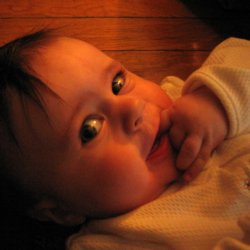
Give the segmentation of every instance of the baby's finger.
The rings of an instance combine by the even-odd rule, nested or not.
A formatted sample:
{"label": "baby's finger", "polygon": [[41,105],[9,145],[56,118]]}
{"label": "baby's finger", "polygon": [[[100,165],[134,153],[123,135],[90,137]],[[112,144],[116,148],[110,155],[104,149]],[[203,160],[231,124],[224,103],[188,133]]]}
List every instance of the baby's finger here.
{"label": "baby's finger", "polygon": [[200,137],[196,135],[191,135],[186,138],[182,145],[179,153],[177,158],[176,165],[178,169],[184,170],[191,166],[191,165],[195,159],[196,159],[201,147],[202,142]]}
{"label": "baby's finger", "polygon": [[196,159],[192,164],[185,172],[183,177],[184,181],[188,182],[195,178],[202,170],[207,162],[211,153],[210,147],[208,146],[202,146],[201,152],[199,154]]}
{"label": "baby's finger", "polygon": [[169,135],[171,142],[175,149],[179,149],[183,143],[183,142],[185,139],[186,134],[185,134],[183,129],[176,127],[178,126],[173,126],[170,130]]}
{"label": "baby's finger", "polygon": [[171,125],[171,122],[169,114],[169,110],[167,109],[163,110],[162,110],[161,114],[161,118],[160,131],[164,132],[165,131],[169,129]]}
{"label": "baby's finger", "polygon": [[182,178],[183,178],[183,180],[187,183],[191,181],[198,176],[198,175],[202,170],[205,163],[202,159],[198,159],[195,163],[195,164],[191,166],[191,167],[187,169]]}

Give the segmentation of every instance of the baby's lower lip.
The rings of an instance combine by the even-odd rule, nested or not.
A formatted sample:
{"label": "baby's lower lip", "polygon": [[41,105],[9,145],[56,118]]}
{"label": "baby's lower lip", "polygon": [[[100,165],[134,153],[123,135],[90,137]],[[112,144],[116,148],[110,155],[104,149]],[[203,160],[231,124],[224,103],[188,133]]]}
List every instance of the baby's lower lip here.
{"label": "baby's lower lip", "polygon": [[151,150],[147,158],[148,161],[161,159],[162,156],[165,156],[168,150],[168,140],[167,135],[162,135],[157,139],[156,143]]}

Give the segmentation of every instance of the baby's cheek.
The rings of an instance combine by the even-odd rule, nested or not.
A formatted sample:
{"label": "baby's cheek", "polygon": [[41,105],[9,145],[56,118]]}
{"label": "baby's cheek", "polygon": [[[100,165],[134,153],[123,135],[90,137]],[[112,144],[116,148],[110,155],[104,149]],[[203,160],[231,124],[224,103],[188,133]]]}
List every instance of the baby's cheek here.
{"label": "baby's cheek", "polygon": [[169,108],[173,103],[172,99],[169,96],[160,86],[160,85],[152,83],[152,87],[150,93],[151,96],[153,101],[161,107],[165,109]]}

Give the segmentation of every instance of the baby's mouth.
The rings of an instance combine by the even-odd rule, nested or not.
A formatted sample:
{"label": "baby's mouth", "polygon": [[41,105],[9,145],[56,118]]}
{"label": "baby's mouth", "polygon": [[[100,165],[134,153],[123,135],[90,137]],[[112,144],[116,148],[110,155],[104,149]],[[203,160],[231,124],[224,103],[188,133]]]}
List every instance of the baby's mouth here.
{"label": "baby's mouth", "polygon": [[167,150],[167,136],[164,132],[164,134],[157,135],[154,142],[148,155],[147,160],[151,160],[156,159],[163,155],[164,154],[166,154]]}
{"label": "baby's mouth", "polygon": [[148,158],[150,158],[153,153],[154,155],[154,152],[158,149],[160,142],[160,136],[157,136],[155,139],[151,149],[149,153]]}
{"label": "baby's mouth", "polygon": [[155,160],[165,158],[165,157],[169,150],[169,140],[168,136],[167,131],[169,127],[168,111],[166,110],[162,110],[160,114],[160,121],[159,126],[156,132],[154,141],[153,142],[150,150],[147,157],[147,160]]}

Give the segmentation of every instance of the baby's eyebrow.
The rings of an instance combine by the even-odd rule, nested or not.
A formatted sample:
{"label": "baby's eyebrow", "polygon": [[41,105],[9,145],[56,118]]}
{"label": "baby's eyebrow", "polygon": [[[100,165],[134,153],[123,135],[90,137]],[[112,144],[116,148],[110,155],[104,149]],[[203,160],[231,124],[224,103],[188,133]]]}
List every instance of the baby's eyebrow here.
{"label": "baby's eyebrow", "polygon": [[122,64],[118,61],[113,59],[112,60],[107,66],[105,69],[105,73],[108,74],[112,73],[116,71],[121,68],[122,68]]}

